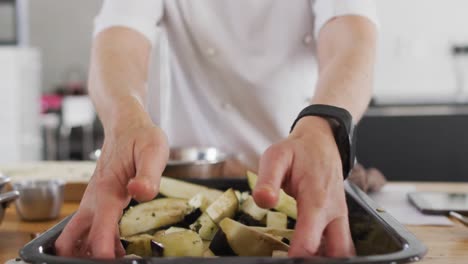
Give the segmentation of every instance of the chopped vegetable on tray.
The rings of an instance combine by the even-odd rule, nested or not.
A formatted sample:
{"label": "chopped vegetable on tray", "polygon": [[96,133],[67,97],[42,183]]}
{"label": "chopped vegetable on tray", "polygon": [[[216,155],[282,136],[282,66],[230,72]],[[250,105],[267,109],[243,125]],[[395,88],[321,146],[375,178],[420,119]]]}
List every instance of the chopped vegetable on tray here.
{"label": "chopped vegetable on tray", "polygon": [[[286,228],[294,224],[297,215],[296,200],[282,191],[277,206],[272,210],[260,208],[255,202],[250,193],[229,189],[224,192],[204,186],[186,182],[172,178],[162,177],[160,189],[160,194],[164,197],[130,207],[124,212],[119,224],[121,239],[127,254],[142,257],[205,257],[228,256],[286,256],[289,248],[289,242],[295,230]],[[257,177],[254,173],[248,172],[248,180],[251,190],[255,185]]]}

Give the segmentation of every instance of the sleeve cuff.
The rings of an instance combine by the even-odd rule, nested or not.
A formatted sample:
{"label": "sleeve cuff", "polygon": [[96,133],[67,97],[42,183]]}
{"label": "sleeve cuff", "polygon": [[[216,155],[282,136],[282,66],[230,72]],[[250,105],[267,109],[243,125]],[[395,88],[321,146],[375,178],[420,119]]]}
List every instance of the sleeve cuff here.
{"label": "sleeve cuff", "polygon": [[94,19],[94,26],[93,37],[95,37],[101,32],[109,28],[119,26],[128,28],[136,31],[140,33],[153,45],[156,40],[156,24],[141,18],[125,17],[123,16],[110,18],[102,15],[99,16]]}
{"label": "sleeve cuff", "polygon": [[164,8],[162,0],[140,0],[136,1],[130,0],[104,0],[99,14],[94,21],[94,29],[93,36],[95,36],[104,30],[116,26],[126,27],[141,33],[152,45],[156,41],[157,35],[157,25],[163,17],[163,12]]}
{"label": "sleeve cuff", "polygon": [[333,18],[346,15],[356,15],[365,17],[375,24],[378,29],[380,26],[378,20],[377,12],[376,7],[374,0],[316,0],[313,6],[313,11],[315,15],[314,33],[315,39],[318,39],[319,32],[326,23]]}

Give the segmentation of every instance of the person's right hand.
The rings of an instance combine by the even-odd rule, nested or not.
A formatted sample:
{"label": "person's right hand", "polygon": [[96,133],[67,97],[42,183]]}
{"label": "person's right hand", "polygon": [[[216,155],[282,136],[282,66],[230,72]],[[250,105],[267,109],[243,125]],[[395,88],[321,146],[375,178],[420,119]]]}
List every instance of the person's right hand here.
{"label": "person's right hand", "polygon": [[151,122],[148,116],[143,117],[127,116],[118,121],[122,124],[112,128],[112,132],[107,131],[102,152],[91,180],[86,190],[78,210],[67,225],[55,244],[57,254],[63,256],[71,256],[93,258],[111,258],[124,256],[125,252],[119,240],[118,222],[124,209],[132,197],[139,201],[146,201],[154,198],[158,192],[160,178],[168,159],[169,149],[165,134]]}

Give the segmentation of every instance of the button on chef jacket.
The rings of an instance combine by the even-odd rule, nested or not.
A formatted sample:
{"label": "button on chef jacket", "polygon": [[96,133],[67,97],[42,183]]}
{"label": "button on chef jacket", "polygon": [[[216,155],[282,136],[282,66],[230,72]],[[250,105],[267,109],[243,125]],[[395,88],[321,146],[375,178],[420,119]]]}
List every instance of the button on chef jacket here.
{"label": "button on chef jacket", "polygon": [[376,14],[373,0],[223,0],[137,0],[106,0],[95,20],[95,34],[114,26],[123,26],[139,32],[152,43],[153,49],[148,85],[149,89],[147,109],[155,123],[159,124],[167,134],[171,146],[214,146],[234,155],[255,169],[259,157],[269,145],[287,137],[291,125],[299,112],[309,104],[309,100],[313,95],[318,76],[318,66],[316,56],[316,42],[319,31],[333,17],[345,15],[361,15],[376,23]]}

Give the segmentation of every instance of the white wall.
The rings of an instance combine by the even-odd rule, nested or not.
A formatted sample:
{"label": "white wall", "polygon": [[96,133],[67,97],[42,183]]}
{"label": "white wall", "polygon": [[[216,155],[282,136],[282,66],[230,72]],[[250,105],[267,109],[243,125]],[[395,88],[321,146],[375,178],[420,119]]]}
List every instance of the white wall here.
{"label": "white wall", "polygon": [[4,163],[31,160],[39,160],[41,155],[41,141],[39,125],[40,121],[39,117],[40,71],[40,56],[38,51],[34,49],[10,47],[0,47],[0,104],[2,108],[0,112],[0,164]]}
{"label": "white wall", "polygon": [[375,91],[377,98],[381,101],[442,101],[453,100],[456,87],[453,66],[453,59],[451,53],[452,45],[458,43],[468,44],[468,1],[464,0],[376,0],[381,24],[381,31],[376,72]]}
{"label": "white wall", "polygon": [[[455,80],[452,59],[450,51],[453,43],[468,43],[468,1],[464,0],[375,0],[377,4],[381,22],[381,36],[376,70],[375,91],[377,98],[381,101],[425,101],[452,100],[455,92]],[[89,52],[91,39],[92,21],[101,4],[101,0],[42,0],[38,1],[30,1],[31,27],[31,42],[42,49],[44,75],[43,82],[44,90],[48,90],[66,78],[65,73],[71,68],[77,67],[86,73],[89,60]]]}
{"label": "white wall", "polygon": [[86,78],[89,61],[90,47],[92,37],[93,19],[97,13],[101,5],[101,0],[33,0],[29,1],[30,25],[30,41],[32,46],[39,47],[42,53],[43,73],[43,82],[42,86],[44,91],[49,91],[58,84],[67,80],[67,74],[70,70],[77,69],[84,74],[83,78]]}

